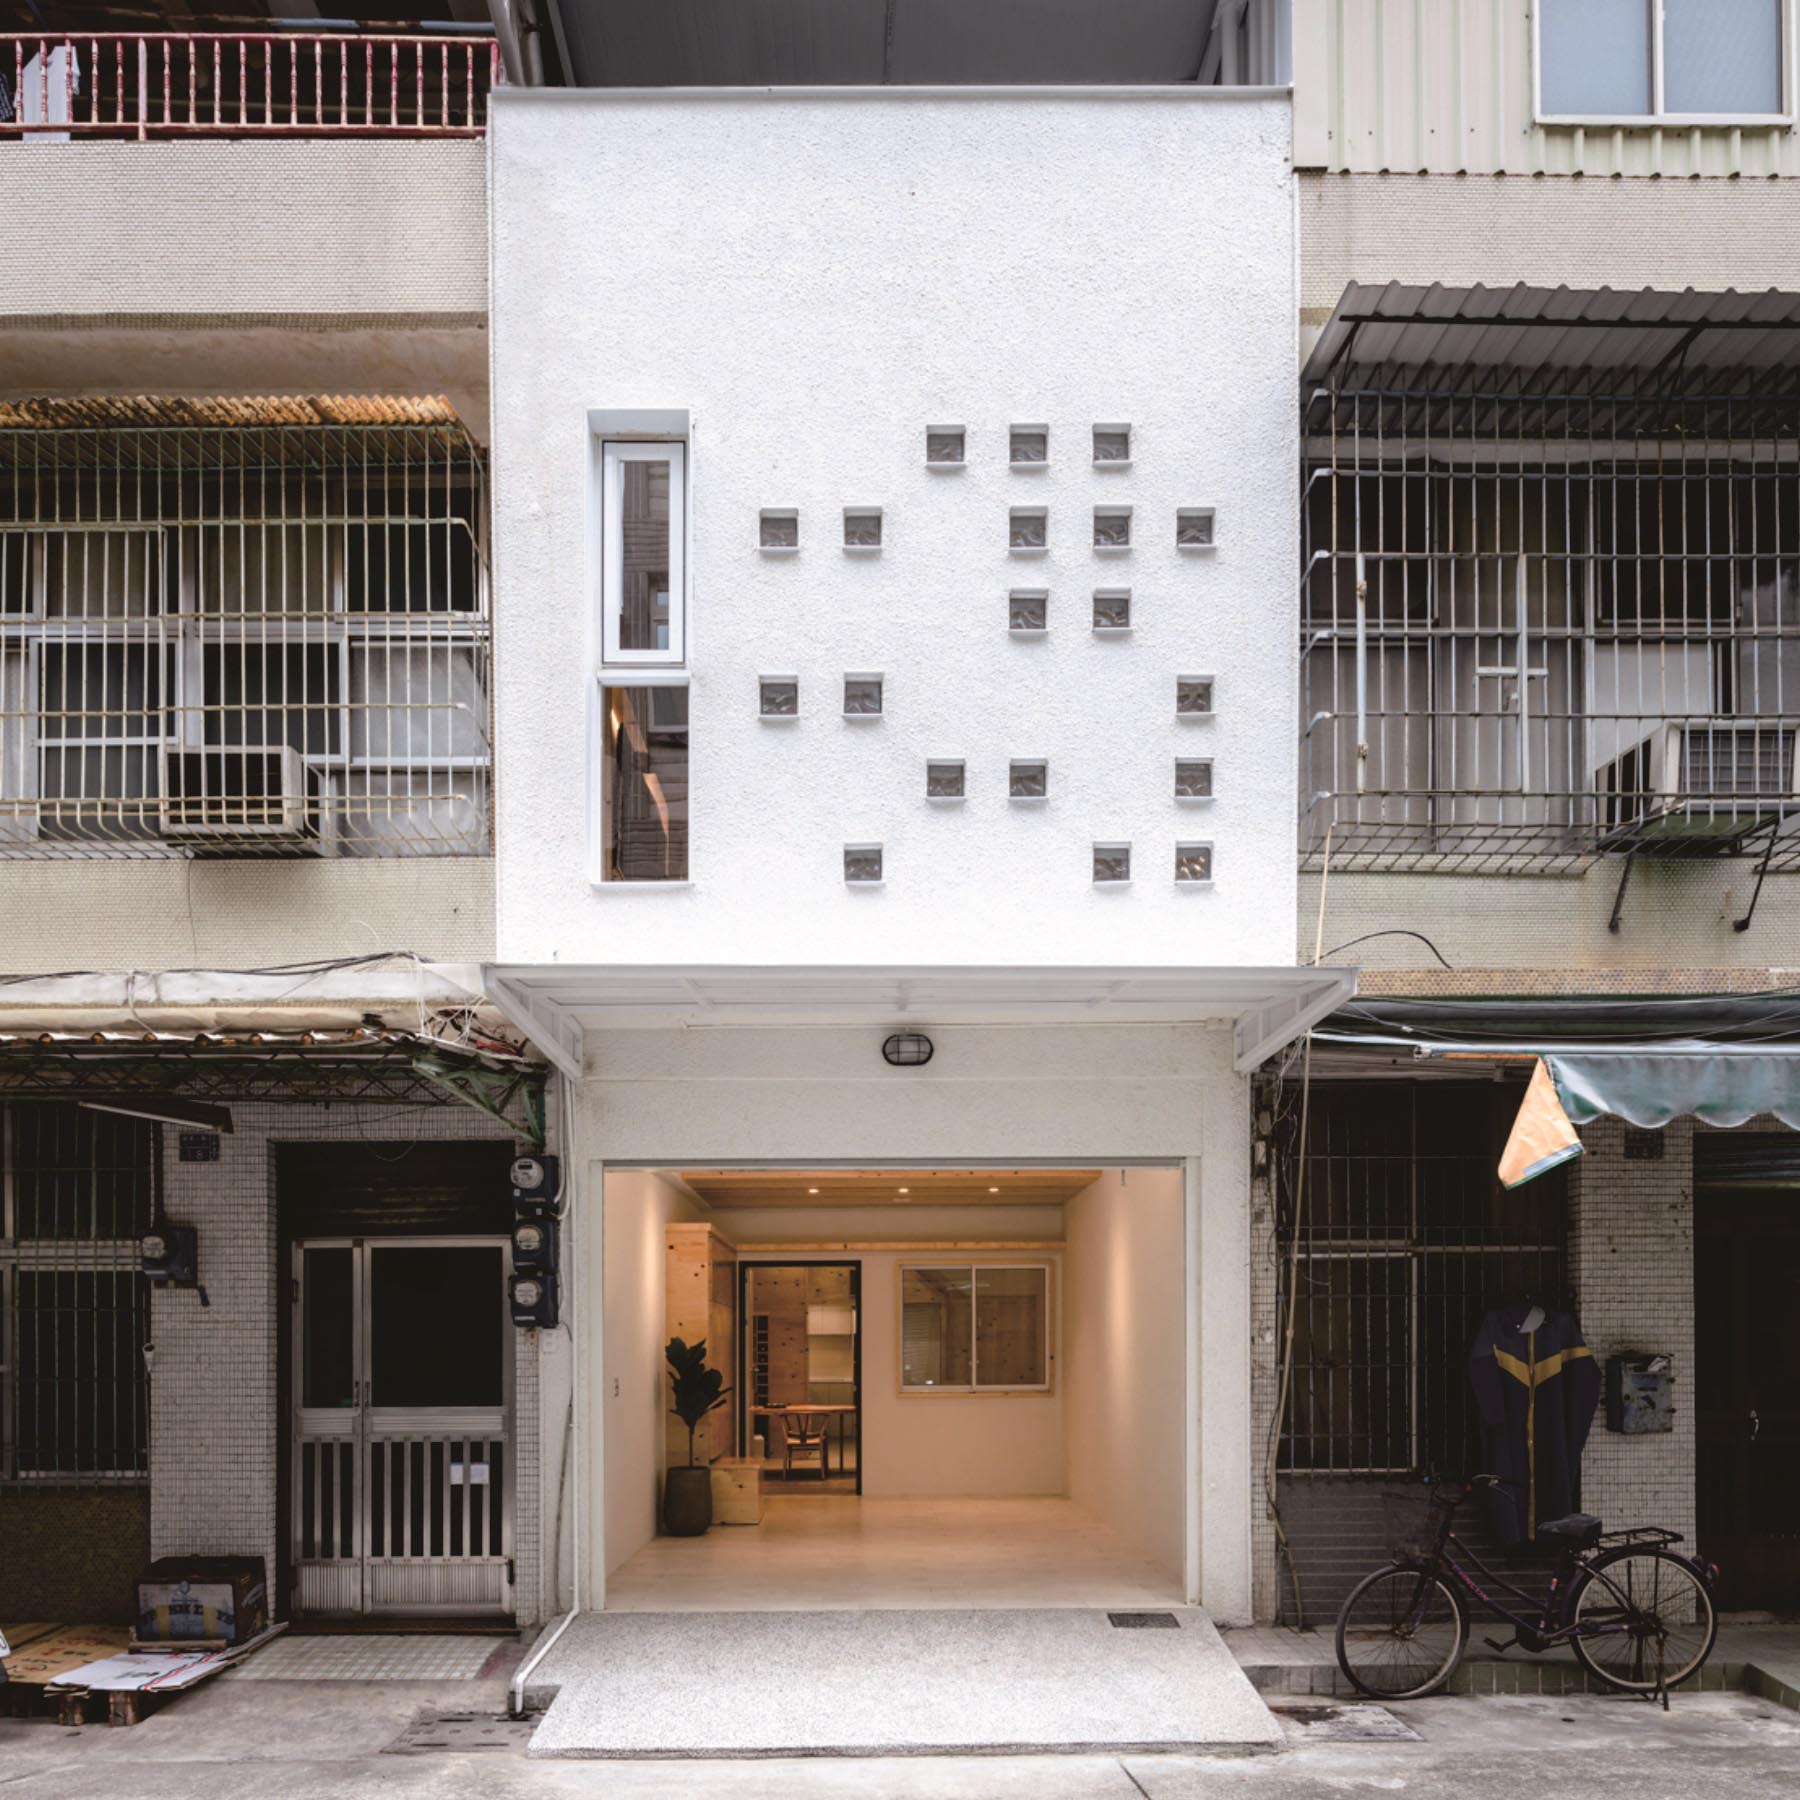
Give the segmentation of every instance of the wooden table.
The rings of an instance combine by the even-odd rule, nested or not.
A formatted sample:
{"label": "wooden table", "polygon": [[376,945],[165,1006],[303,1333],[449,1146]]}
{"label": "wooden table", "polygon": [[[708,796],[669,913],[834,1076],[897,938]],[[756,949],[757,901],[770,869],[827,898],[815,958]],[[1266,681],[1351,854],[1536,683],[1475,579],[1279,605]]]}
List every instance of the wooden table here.
{"label": "wooden table", "polygon": [[[842,1403],[784,1403],[753,1405],[750,1409],[753,1415],[785,1418],[788,1414],[801,1413],[825,1416],[827,1420],[826,1450],[822,1455],[822,1476],[828,1476],[829,1419],[834,1416],[852,1415],[859,1411],[858,1405]],[[840,1474],[844,1473],[842,1439],[840,1435]]]}

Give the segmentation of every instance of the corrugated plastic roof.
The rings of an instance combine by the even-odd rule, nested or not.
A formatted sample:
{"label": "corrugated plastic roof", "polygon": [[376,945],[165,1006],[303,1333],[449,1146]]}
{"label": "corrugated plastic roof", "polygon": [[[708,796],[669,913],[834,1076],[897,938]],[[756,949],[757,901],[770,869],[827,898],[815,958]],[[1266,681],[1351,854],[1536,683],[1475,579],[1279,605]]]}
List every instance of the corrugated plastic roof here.
{"label": "corrugated plastic roof", "polygon": [[0,401],[0,430],[206,428],[242,429],[290,426],[463,426],[454,408],[443,397],[352,396],[240,396],[230,397],[96,396]]}

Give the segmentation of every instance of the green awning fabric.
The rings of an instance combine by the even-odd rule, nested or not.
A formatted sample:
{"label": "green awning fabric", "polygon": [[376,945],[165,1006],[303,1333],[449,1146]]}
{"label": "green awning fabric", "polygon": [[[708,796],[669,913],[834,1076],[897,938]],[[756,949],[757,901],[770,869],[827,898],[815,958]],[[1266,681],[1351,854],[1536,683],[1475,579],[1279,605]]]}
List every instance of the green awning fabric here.
{"label": "green awning fabric", "polygon": [[1652,1051],[1548,1052],[1544,1057],[1569,1120],[1578,1127],[1605,1115],[1620,1116],[1639,1128],[1660,1128],[1679,1116],[1692,1115],[1715,1127],[1737,1127],[1760,1115],[1773,1115],[1790,1127],[1800,1128],[1800,1052],[1782,1047],[1752,1051],[1699,1042],[1663,1045]]}

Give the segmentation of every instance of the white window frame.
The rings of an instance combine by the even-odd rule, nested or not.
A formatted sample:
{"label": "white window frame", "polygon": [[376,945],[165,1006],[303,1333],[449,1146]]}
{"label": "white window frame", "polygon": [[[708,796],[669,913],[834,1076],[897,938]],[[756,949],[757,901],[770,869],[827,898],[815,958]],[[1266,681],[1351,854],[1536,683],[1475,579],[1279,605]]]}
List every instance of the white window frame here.
{"label": "white window frame", "polygon": [[679,879],[637,879],[610,876],[607,872],[607,797],[604,784],[607,690],[676,687],[690,690],[689,737],[690,794],[692,781],[693,733],[690,678],[686,670],[599,670],[592,684],[589,735],[589,882],[591,890],[604,893],[618,892],[681,891],[693,886],[693,853],[691,801],[689,817],[688,875]]}
{"label": "white window frame", "polygon": [[1543,99],[1544,57],[1542,39],[1543,0],[1531,8],[1533,121],[1540,126],[1603,127],[1607,128],[1791,126],[1795,123],[1793,56],[1795,40],[1795,0],[1779,0],[1781,108],[1777,113],[1733,113],[1713,114],[1670,112],[1665,104],[1664,0],[1640,0],[1650,11],[1651,82],[1649,111],[1642,113],[1567,114],[1546,112]]}
{"label": "white window frame", "polygon": [[[611,668],[679,667],[686,662],[687,587],[686,564],[687,507],[687,442],[680,439],[650,440],[601,438],[599,463],[601,542],[600,601],[603,621],[602,662]],[[669,524],[669,643],[667,648],[627,650],[619,644],[623,577],[623,469],[627,463],[667,461],[670,469]]]}
{"label": "white window frame", "polygon": [[[1057,1335],[1055,1265],[1040,1259],[998,1261],[985,1259],[966,1262],[948,1258],[915,1259],[902,1262],[898,1267],[897,1358],[902,1397],[952,1396],[961,1398],[1011,1395],[1048,1394],[1054,1391]],[[1042,1271],[1044,1278],[1043,1342],[1044,1382],[1029,1384],[982,1385],[979,1380],[977,1314],[978,1300],[977,1274],[1020,1270]],[[970,1276],[970,1381],[967,1385],[909,1384],[905,1376],[905,1280],[910,1270],[967,1270]]]}

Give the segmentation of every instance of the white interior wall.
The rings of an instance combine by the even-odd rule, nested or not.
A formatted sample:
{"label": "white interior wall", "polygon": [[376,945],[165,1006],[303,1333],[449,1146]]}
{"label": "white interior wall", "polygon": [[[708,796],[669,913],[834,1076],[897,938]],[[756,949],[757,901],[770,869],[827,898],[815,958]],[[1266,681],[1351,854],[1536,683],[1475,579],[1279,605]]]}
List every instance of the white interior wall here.
{"label": "white interior wall", "polygon": [[1069,1496],[1089,1509],[1175,1581],[1183,1565],[1184,1389],[1183,1183],[1179,1169],[1120,1168],[1107,1171],[1066,1207],[1067,1241],[1063,1360]]}
{"label": "white interior wall", "polygon": [[597,1408],[604,1439],[603,1461],[606,1570],[611,1571],[656,1535],[664,1457],[666,1396],[663,1349],[665,1344],[666,1225],[705,1218],[705,1210],[652,1171],[616,1170],[606,1174],[603,1193],[603,1261],[605,1383]]}

